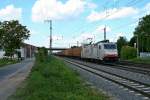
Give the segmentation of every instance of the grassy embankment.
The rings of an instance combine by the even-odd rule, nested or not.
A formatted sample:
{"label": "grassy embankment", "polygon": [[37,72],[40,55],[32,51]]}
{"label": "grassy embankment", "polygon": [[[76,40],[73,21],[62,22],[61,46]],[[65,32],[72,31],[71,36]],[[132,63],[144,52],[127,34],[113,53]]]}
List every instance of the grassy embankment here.
{"label": "grassy embankment", "polygon": [[68,68],[64,62],[53,57],[49,58],[46,61],[42,62],[36,60],[36,62],[29,76],[22,87],[20,87],[17,91],[10,99],[11,100],[105,100],[109,98],[105,96],[105,95],[96,90],[92,89],[83,82],[77,73]]}
{"label": "grassy embankment", "polygon": [[150,64],[150,57],[146,58],[137,58],[129,60],[129,61],[137,63],[143,63]]}
{"label": "grassy embankment", "polygon": [[13,64],[19,62],[17,60],[7,59],[0,59],[0,67],[2,67],[6,65]]}

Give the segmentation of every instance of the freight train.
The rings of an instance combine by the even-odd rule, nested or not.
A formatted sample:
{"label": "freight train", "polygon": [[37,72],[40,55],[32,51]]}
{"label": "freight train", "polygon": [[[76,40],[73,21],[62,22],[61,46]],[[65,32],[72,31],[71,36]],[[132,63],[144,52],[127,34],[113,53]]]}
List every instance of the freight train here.
{"label": "freight train", "polygon": [[69,49],[65,50],[61,52],[58,52],[57,55],[61,56],[74,57],[84,59],[88,59],[103,60],[108,61],[110,60],[117,61],[118,59],[117,47],[116,43],[111,42],[107,41],[102,41],[98,42],[94,44],[85,44],[80,47],[73,47]]}

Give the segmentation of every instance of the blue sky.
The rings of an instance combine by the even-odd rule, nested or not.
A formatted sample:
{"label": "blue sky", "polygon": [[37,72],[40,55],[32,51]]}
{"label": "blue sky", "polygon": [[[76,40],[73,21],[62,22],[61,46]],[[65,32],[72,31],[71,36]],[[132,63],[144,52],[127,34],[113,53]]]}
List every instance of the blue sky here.
{"label": "blue sky", "polygon": [[103,40],[103,29],[106,25],[107,34],[107,38],[111,41],[115,42],[119,36],[124,36],[129,40],[133,35],[134,28],[137,26],[139,18],[140,18],[150,13],[150,1],[148,0],[29,0],[0,0],[0,21],[8,20],[12,20],[13,19],[18,20],[24,25],[26,25],[29,30],[31,35],[29,39],[24,42],[29,43],[38,46],[43,46],[48,47],[49,45],[49,25],[48,23],[44,23],[44,20],[49,19],[53,20],[53,47],[67,47],[78,44],[77,43],[78,40],[80,44],[88,40],[86,39],[88,38],[92,38],[92,41],[95,42],[102,40]]}

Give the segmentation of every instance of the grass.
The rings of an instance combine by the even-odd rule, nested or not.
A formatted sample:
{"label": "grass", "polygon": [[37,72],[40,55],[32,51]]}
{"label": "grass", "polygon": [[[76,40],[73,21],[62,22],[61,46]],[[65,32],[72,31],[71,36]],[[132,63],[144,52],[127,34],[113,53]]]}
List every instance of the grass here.
{"label": "grass", "polygon": [[22,88],[21,86],[13,96],[11,96],[10,100],[108,100],[109,98],[104,95],[97,90],[92,89],[83,82],[77,73],[70,69],[64,62],[53,57],[49,58],[47,59],[49,60],[42,62],[36,61],[36,62],[29,76],[26,80]]}
{"label": "grass", "polygon": [[19,62],[17,60],[13,60],[4,58],[5,59],[0,59],[0,67],[2,67],[6,65],[13,64]]}
{"label": "grass", "polygon": [[137,58],[129,60],[130,61],[137,63],[143,63],[150,64],[150,57],[146,57],[148,58]]}

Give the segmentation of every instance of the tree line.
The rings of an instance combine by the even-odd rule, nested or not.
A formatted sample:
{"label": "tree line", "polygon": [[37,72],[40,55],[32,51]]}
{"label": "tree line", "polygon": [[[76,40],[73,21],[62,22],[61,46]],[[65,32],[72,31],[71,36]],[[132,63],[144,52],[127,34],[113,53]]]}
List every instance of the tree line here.
{"label": "tree line", "polygon": [[140,20],[137,27],[136,27],[134,32],[133,33],[134,36],[129,40],[131,41],[126,41],[128,40],[124,37],[120,37],[117,41],[118,51],[119,56],[121,57],[121,52],[124,46],[129,46],[126,48],[134,47],[136,42],[136,45],[138,40],[138,45],[135,46],[138,47],[140,53],[141,52],[150,52],[150,15],[147,15],[142,18],[140,18]]}

